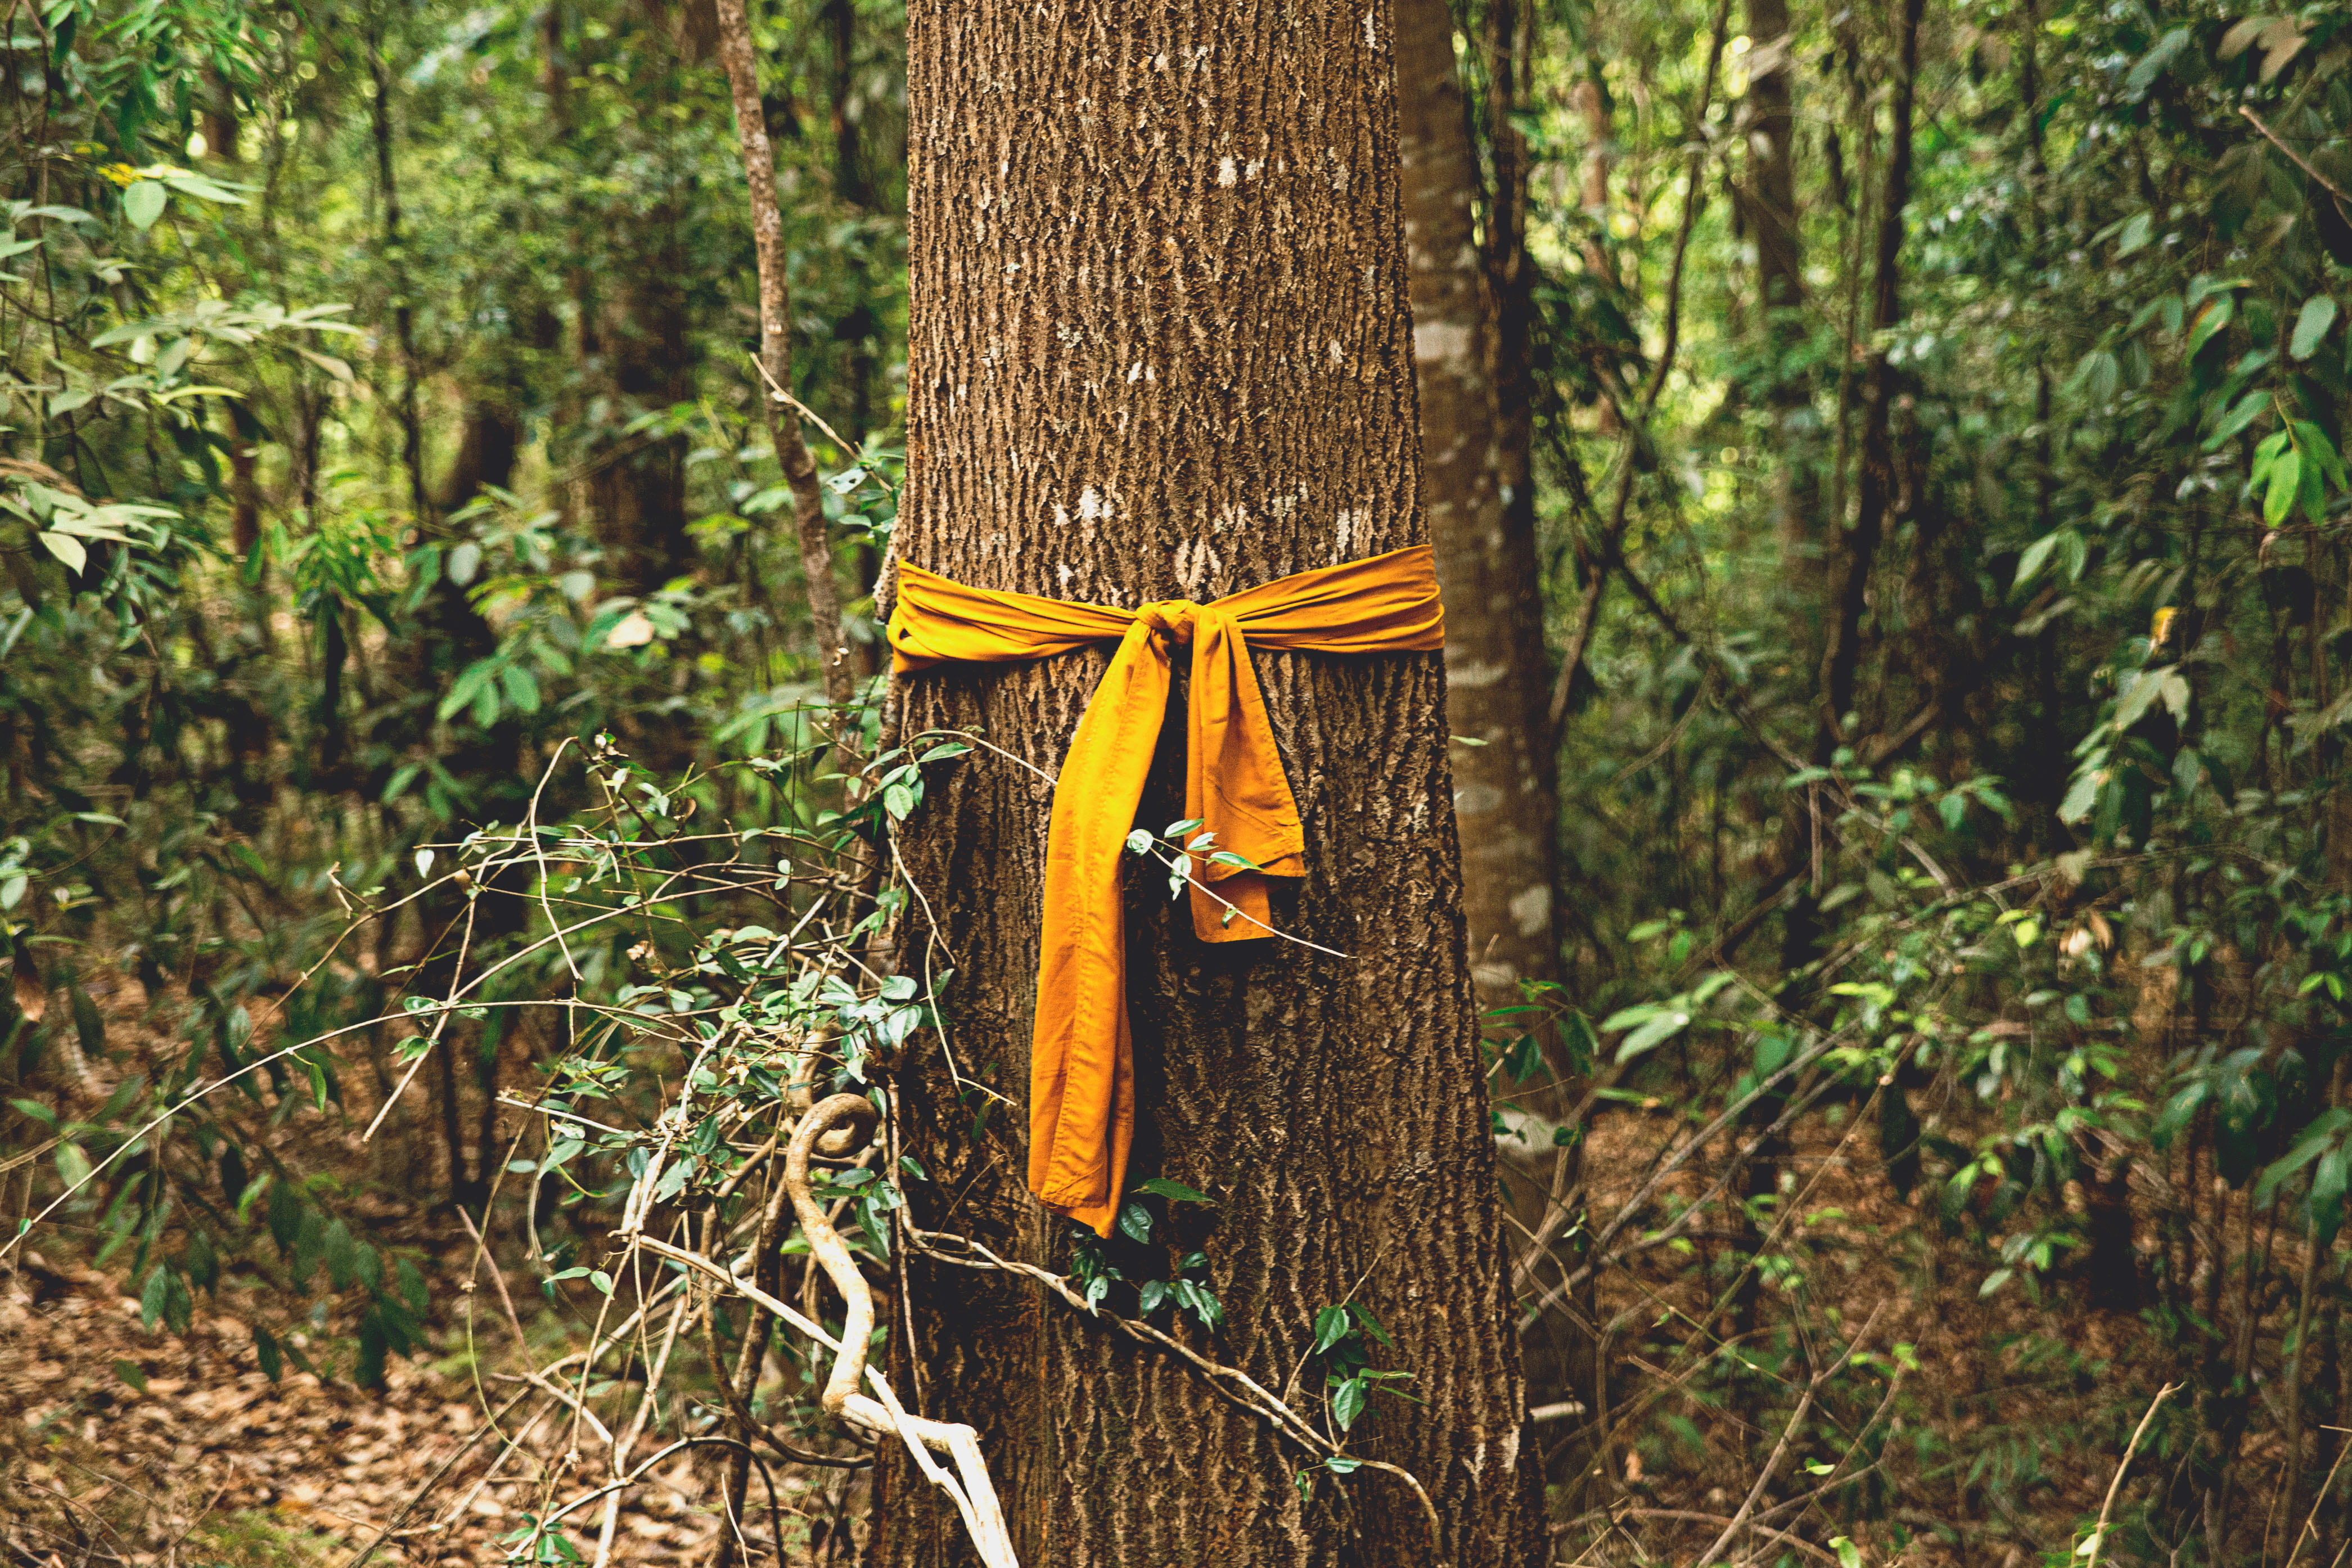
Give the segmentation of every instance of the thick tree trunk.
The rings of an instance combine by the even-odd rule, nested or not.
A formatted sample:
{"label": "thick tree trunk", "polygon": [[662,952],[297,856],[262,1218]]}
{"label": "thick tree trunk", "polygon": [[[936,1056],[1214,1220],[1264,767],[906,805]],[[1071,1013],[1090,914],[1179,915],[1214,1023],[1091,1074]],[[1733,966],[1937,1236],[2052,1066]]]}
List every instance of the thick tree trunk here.
{"label": "thick tree trunk", "polygon": [[1558,826],[1555,757],[1547,742],[1548,688],[1539,569],[1530,511],[1505,505],[1504,458],[1503,415],[1489,372],[1496,328],[1478,256],[1473,208],[1480,181],[1452,47],[1453,18],[1445,0],[1397,0],[1399,121],[1428,525],[1448,612],[1448,725],[1457,742],[1452,755],[1474,975],[1484,1007],[1519,1004],[1521,982],[1558,979],[1558,942],[1553,912]]}
{"label": "thick tree trunk", "polygon": [[[1311,1409],[1322,1381],[1309,1361],[1317,1310],[1349,1299],[1367,1305],[1396,1339],[1379,1364],[1412,1372],[1416,1405],[1386,1400],[1355,1429],[1358,1449],[1417,1475],[1444,1521],[1439,1552],[1405,1483],[1374,1470],[1294,1484],[1308,1458],[1215,1395],[1173,1358],[1137,1347],[1005,1279],[909,1260],[898,1385],[980,1430],[1025,1563],[1497,1564],[1538,1561],[1540,1530],[1518,1439],[1524,1393],[1504,1310],[1493,1150],[1476,1050],[1437,658],[1257,654],[1255,663],[1307,829],[1309,874],[1278,923],[1349,958],[1281,942],[1207,950],[1154,879],[1138,878],[1129,921],[1139,1117],[1130,1186],[1162,1172],[1214,1197],[1108,1253],[1130,1278],[1160,1277],[1196,1247],[1226,1316],[1213,1334],[1186,1321],[1172,1331]],[[1115,0],[919,2],[910,8],[912,299],[908,483],[900,537],[908,558],[973,584],[1131,606],[1172,596],[1205,600],[1297,570],[1406,546],[1423,532],[1387,11],[1304,0],[1278,15],[1231,0],[1179,10]],[[903,847],[954,965],[952,1051],[965,1071],[1017,1098],[1025,1085],[1049,793],[1031,773],[981,752],[943,774]],[[904,1083],[905,1134],[933,1178],[910,1194],[920,1220],[1066,1268],[1071,1226],[1044,1214],[1024,1190],[1023,1115],[982,1108],[932,1066]],[[1105,660],[1088,652],[1028,666],[929,673],[902,685],[906,729],[983,727],[992,742],[1054,770]],[[889,1455],[872,1561],[887,1568],[968,1562],[954,1514]],[[1181,814],[1180,723],[1170,728],[1142,814],[1152,827]]]}

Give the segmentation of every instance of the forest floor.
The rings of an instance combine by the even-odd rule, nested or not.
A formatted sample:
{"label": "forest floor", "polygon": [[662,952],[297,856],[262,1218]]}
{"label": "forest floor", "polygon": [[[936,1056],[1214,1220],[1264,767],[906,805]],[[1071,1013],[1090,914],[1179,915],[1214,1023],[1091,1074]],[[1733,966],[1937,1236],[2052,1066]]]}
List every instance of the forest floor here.
{"label": "forest floor", "polygon": [[[154,1563],[182,1568],[297,1568],[344,1563],[394,1524],[378,1563],[497,1563],[506,1555],[499,1541],[551,1505],[562,1424],[550,1421],[493,1475],[487,1462],[501,1445],[480,1440],[488,1413],[511,1399],[511,1385],[476,1384],[464,1355],[390,1364],[382,1392],[289,1368],[275,1384],[257,1366],[251,1332],[236,1316],[200,1312],[186,1335],[145,1327],[123,1279],[99,1269],[52,1263],[33,1251],[0,1284],[0,1560],[14,1564]],[[619,1520],[614,1561],[685,1563],[704,1560],[720,1525],[689,1454],[630,1493]]]}
{"label": "forest floor", "polygon": [[[1618,1326],[1607,1354],[1623,1376],[1606,1481],[1576,1493],[1578,1519],[1559,1534],[1592,1546],[1581,1562],[1688,1562],[1708,1546],[1750,1489],[1814,1361],[1787,1345],[1786,1324],[1800,1321],[1832,1350],[1846,1335],[1882,1360],[1849,1372],[1843,1400],[1826,1389],[1763,1505],[1806,1492],[1806,1464],[1868,1468],[1851,1446],[1860,1421],[1885,1397],[1898,1425],[1866,1483],[1772,1521],[1814,1546],[1843,1534],[1864,1545],[1868,1563],[1995,1568],[2073,1560],[2096,1519],[2133,1426],[2181,1362],[2147,1314],[2102,1301],[2081,1255],[2038,1284],[2015,1279],[1986,1290],[2000,1264],[1998,1229],[1944,1226],[1932,1177],[1904,1198],[1885,1176],[1874,1125],[1834,1114],[1801,1119],[1785,1166],[1785,1272],[1762,1289],[1783,1299],[1751,1341],[1739,1342],[1738,1312],[1707,1310],[1726,1291],[1722,1256],[1735,1238],[1701,1230],[1689,1247],[1663,1247],[1599,1278],[1599,1317]],[[1586,1144],[1596,1212],[1611,1214],[1644,1175],[1672,1131],[1661,1117],[1620,1111],[1598,1119]],[[2241,1451],[2242,1507],[2257,1511],[2277,1495],[2282,1450],[2255,1437]],[[2144,1445],[2119,1496],[2117,1519],[2180,1458],[2161,1430]],[[1669,1214],[1722,1173],[1727,1138],[1668,1181],[1659,1204]],[[1733,1345],[1754,1345],[1777,1387],[1723,1374]],[[2154,1231],[2158,1194],[2136,1182],[2130,1202],[2142,1247]],[[1952,1106],[1942,1133],[1971,1142],[1980,1108]],[[2273,1545],[2289,1527],[2269,1521]],[[1865,1491],[1874,1507],[1849,1508]]]}
{"label": "forest floor", "polygon": [[[315,1371],[265,1376],[237,1294],[262,1282],[232,1271],[216,1294],[200,1295],[188,1333],[143,1326],[131,1279],[85,1261],[74,1229],[38,1232],[0,1265],[0,1562],[12,1565],[155,1564],[169,1568],[347,1568],[382,1533],[375,1563],[495,1563],[533,1515],[589,1489],[565,1455],[595,1443],[552,1417],[511,1447],[484,1426],[515,1397],[509,1318],[485,1288],[470,1330],[462,1305],[472,1244],[455,1218],[415,1201],[430,1173],[388,1171],[351,1136],[310,1123],[309,1166],[378,1173],[352,1199],[371,1241],[416,1260],[432,1287],[431,1350],[389,1366],[387,1388],[369,1393],[350,1382],[350,1325],[320,1312],[309,1324]],[[1790,1307],[1763,1316],[1848,1333],[1878,1312],[1869,1348],[1889,1360],[1822,1405],[1795,1459],[1832,1461],[1895,1367],[1906,1363],[1901,1438],[1880,1458],[1868,1520],[1826,1506],[1778,1521],[1822,1559],[1826,1540],[1851,1534],[1872,1563],[1998,1568],[2066,1557],[2097,1509],[2130,1425],[2174,1362],[2139,1315],[2092,1307],[2082,1279],[1979,1294],[1993,1261],[1988,1241],[1933,1240],[1930,1193],[1898,1198],[1878,1162],[1874,1134],[1808,1116],[1791,1158],[1790,1268],[1772,1287]],[[1732,1238],[1701,1232],[1686,1247],[1659,1247],[1604,1278],[1598,1306],[1621,1325],[1605,1352],[1620,1417],[1601,1478],[1555,1495],[1565,1562],[1689,1561],[1739,1504],[1775,1435],[1750,1420],[1777,1393],[1729,1390],[1720,1358],[1678,1356],[1721,1279],[1713,1263]],[[721,1527],[711,1468],[687,1454],[626,1495],[611,1561],[688,1564],[709,1561]],[[1673,1126],[1663,1117],[1621,1109],[1596,1122],[1586,1156],[1599,1213],[1627,1199]],[[808,1563],[807,1541],[856,1509],[857,1489],[788,1475],[784,1526]],[[2263,1454],[2244,1455],[2252,1507],[2270,1493]],[[1672,1184],[1696,1197],[1710,1176],[1704,1156]],[[542,1313],[529,1327],[556,1342],[562,1325]],[[574,1521],[593,1550],[593,1509]]]}

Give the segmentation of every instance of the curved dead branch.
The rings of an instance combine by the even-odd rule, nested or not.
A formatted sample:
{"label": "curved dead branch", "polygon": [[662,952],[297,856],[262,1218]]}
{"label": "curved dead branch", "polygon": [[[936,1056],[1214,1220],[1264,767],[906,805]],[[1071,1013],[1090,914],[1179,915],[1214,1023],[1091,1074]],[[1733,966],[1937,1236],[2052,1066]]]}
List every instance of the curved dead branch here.
{"label": "curved dead branch", "polygon": [[[837,1094],[820,1101],[803,1117],[787,1146],[783,1180],[814,1255],[847,1305],[843,1334],[837,1339],[816,1321],[745,1277],[741,1263],[725,1269],[706,1257],[640,1234],[632,1244],[721,1282],[837,1353],[821,1400],[824,1410],[867,1432],[901,1439],[918,1468],[953,1500],[985,1568],[1020,1568],[1003,1511],[987,1471],[975,1430],[971,1426],[926,1419],[907,1413],[884,1376],[866,1363],[866,1352],[875,1324],[872,1289],[809,1187],[809,1161],[817,1150],[837,1157],[869,1140],[877,1119],[874,1105],[861,1095]],[[935,1451],[953,1460],[952,1475],[931,1457]],[[872,1386],[872,1396],[856,1392],[861,1383]]]}

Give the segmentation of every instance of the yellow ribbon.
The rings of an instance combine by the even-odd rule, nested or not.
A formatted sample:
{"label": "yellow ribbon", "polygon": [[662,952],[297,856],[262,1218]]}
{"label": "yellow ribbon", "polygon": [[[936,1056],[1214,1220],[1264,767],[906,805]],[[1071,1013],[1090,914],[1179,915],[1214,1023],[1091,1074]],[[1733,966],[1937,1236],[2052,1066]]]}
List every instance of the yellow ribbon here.
{"label": "yellow ribbon", "polygon": [[[1444,636],[1430,548],[1419,546],[1293,575],[1203,605],[1172,599],[1130,610],[971,587],[902,562],[888,636],[898,673],[946,663],[1028,661],[1115,639],[1120,644],[1082,718],[1059,774],[1050,829],[1031,1072],[1029,1185],[1045,1205],[1108,1236],[1118,1208],[1134,1121],[1132,1049],[1126,1006],[1119,857],[1134,821],[1167,706],[1174,646],[1192,646],[1185,816],[1213,836],[1205,853],[1192,856],[1190,896],[1195,935],[1211,943],[1269,936],[1268,877],[1304,877],[1304,835],[1248,653],[1250,647],[1354,654],[1439,650]],[[1252,863],[1254,870],[1207,859],[1225,849]]]}

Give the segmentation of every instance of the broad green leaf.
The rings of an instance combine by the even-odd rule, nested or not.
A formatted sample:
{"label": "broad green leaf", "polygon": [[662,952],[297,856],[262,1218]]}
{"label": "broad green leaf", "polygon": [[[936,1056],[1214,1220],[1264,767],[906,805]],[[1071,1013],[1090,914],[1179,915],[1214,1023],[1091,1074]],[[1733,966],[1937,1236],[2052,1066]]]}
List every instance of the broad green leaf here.
{"label": "broad green leaf", "polygon": [[2186,346],[2186,356],[2193,360],[2203,347],[2228,326],[2234,316],[2235,296],[2224,294],[2206,304],[2200,311],[2190,330]]}
{"label": "broad green leaf", "polygon": [[2060,821],[2072,825],[2078,824],[2087,817],[2095,805],[2099,791],[2105,782],[2106,776],[2105,770],[2088,770],[2076,775],[2057,811]]}
{"label": "broad green leaf", "polygon": [[2339,1107],[2330,1109],[2306,1127],[2292,1151],[2265,1168],[2253,1187],[2253,1200],[2258,1205],[2265,1203],[2281,1184],[2325,1153],[2339,1132],[2352,1124],[2352,1112]]}
{"label": "broad green leaf", "polygon": [[137,228],[143,231],[152,227],[164,210],[168,196],[167,188],[162,184],[152,180],[140,180],[130,185],[123,193],[122,206],[125,217]]}
{"label": "broad green leaf", "polygon": [[1679,1011],[1663,1011],[1628,1036],[1620,1045],[1615,1059],[1621,1064],[1653,1049],[1683,1029],[1690,1021],[1690,1014]]}
{"label": "broad green leaf", "polygon": [[2303,464],[2301,453],[2290,448],[2274,459],[2268,472],[2263,511],[2265,522],[2273,527],[2282,523],[2295,503],[2302,484]]}
{"label": "broad green leaf", "polygon": [[1339,1384],[1332,1397],[1332,1412],[1334,1420],[1342,1431],[1349,1430],[1361,1414],[1367,1395],[1364,1383],[1360,1379],[1349,1378]]}
{"label": "broad green leaf", "polygon": [[2190,46],[2194,35],[2189,27],[2179,27],[2168,32],[2150,50],[2137,62],[2126,79],[2125,88],[2127,94],[2144,93],[2166,68]]}
{"label": "broad green leaf", "polygon": [[81,541],[70,534],[59,531],[44,531],[39,535],[43,545],[58,559],[71,570],[79,572],[87,565],[87,550]]}
{"label": "broad green leaf", "polygon": [[2296,361],[2308,360],[2314,355],[2336,321],[2339,310],[2332,296],[2322,294],[2306,300],[2299,311],[2290,342],[2289,353]]}
{"label": "broad green leaf", "polygon": [[161,1320],[169,1299],[171,1278],[167,1265],[158,1263],[151,1270],[141,1291],[140,1303],[142,1325],[152,1330]]}
{"label": "broad green leaf", "polygon": [[2119,697],[2112,725],[2116,731],[2127,731],[2142,718],[2152,704],[2163,694],[2167,679],[2174,674],[2176,666],[2166,666],[2135,674]]}
{"label": "broad green leaf", "polygon": [[2314,1173],[2310,1200],[2315,1243],[2323,1247],[2330,1244],[2343,1222],[2347,1175],[2352,1175],[2352,1150],[2339,1143],[2320,1158]]}
{"label": "broad green leaf", "polygon": [[2245,395],[2222,418],[2204,445],[2207,451],[2215,450],[2247,428],[2268,406],[2271,395],[2267,390],[2257,389]]}
{"label": "broad green leaf", "polygon": [[541,693],[536,679],[530,671],[520,665],[509,665],[501,671],[501,683],[509,706],[526,715],[538,713],[541,701]]}

